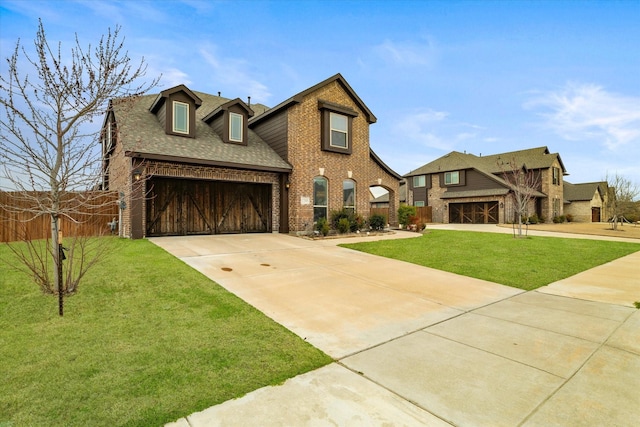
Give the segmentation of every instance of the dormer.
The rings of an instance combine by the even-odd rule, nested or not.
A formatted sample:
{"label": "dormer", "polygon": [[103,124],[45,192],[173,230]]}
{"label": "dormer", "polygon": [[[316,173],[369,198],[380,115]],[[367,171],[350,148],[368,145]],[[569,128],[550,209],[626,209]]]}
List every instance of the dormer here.
{"label": "dormer", "polygon": [[184,85],[179,85],[161,92],[155,100],[150,108],[150,112],[156,115],[159,121],[163,124],[166,134],[195,138],[196,118],[195,112],[202,104],[202,100]]}
{"label": "dormer", "polygon": [[221,105],[202,119],[205,123],[209,124],[225,143],[244,145],[248,145],[248,120],[254,115],[254,111],[245,103],[241,99],[237,98]]}

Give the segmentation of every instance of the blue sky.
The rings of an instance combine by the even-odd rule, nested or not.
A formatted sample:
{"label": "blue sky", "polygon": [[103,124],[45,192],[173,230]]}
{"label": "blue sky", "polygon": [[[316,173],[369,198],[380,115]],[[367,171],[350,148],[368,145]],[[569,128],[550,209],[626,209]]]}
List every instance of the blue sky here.
{"label": "blue sky", "polygon": [[3,60],[0,70],[6,72],[5,58],[10,54],[18,38],[29,45],[35,37],[38,17],[42,19],[50,41],[61,41],[68,49],[76,32],[82,44],[95,43],[108,28],[120,25],[131,58],[146,58],[149,77],[161,74],[163,89],[182,83],[195,90],[246,99],[272,106],[340,71],[378,119],[370,128],[371,146],[386,163],[402,175],[453,150],[489,154],[546,145],[561,156],[570,175],[566,179],[573,183],[597,181],[617,172],[640,185],[640,1],[350,1],[96,1],[14,1],[0,0],[0,49]]}

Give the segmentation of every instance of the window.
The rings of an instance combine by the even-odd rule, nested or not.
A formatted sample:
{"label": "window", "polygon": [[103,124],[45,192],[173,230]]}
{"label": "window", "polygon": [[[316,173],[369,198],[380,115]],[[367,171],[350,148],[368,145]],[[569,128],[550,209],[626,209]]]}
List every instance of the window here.
{"label": "window", "polygon": [[355,199],[356,195],[355,188],[355,182],[352,180],[344,180],[343,183],[343,208],[351,213],[355,213]]}
{"label": "window", "polygon": [[189,105],[185,103],[174,101],[173,104],[173,132],[180,133],[189,134]]}
{"label": "window", "polygon": [[445,172],[445,185],[455,185],[459,184],[459,171],[454,171],[456,172]]}
{"label": "window", "polygon": [[315,177],[313,183],[313,201],[314,217],[313,219],[315,223],[321,218],[327,218],[328,196],[328,183],[326,178],[322,177]]}
{"label": "window", "polygon": [[425,206],[425,202],[423,201],[415,201],[414,204],[415,207],[423,207]]}
{"label": "window", "polygon": [[243,142],[243,115],[231,112],[230,113],[229,140],[236,142]]}
{"label": "window", "polygon": [[346,116],[334,113],[330,113],[330,146],[335,147],[346,149],[348,148],[348,119]]}
{"label": "window", "polygon": [[552,168],[553,176],[553,184],[556,185],[560,185],[560,173],[559,168],[555,167]]}
{"label": "window", "polygon": [[426,177],[425,175],[422,175],[418,176],[414,176],[413,179],[413,187],[416,188],[421,187],[425,187],[426,185]]}
{"label": "window", "polygon": [[358,113],[349,107],[327,101],[319,100],[318,105],[320,112],[320,122],[321,130],[320,134],[321,150],[348,155],[352,154],[353,142],[352,127],[354,118],[358,117]]}

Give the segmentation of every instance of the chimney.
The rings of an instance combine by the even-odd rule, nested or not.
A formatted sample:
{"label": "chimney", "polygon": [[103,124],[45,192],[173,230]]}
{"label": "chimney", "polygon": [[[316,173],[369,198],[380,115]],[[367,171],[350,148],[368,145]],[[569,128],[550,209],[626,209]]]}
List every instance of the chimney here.
{"label": "chimney", "polygon": [[248,104],[249,108],[251,104],[251,98],[252,97],[248,96]]}
{"label": "chimney", "polygon": [[222,96],[221,95],[221,93],[219,90],[218,92],[218,97]]}

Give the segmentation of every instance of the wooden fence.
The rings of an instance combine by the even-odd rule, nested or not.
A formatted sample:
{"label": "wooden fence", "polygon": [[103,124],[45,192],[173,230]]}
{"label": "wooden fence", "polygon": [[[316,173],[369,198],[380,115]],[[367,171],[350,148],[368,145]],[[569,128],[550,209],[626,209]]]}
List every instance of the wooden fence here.
{"label": "wooden fence", "polygon": [[433,222],[432,219],[432,206],[425,206],[421,207],[416,207],[416,215],[418,218],[418,223],[421,224],[425,224]]}
{"label": "wooden fence", "polygon": [[[418,223],[421,224],[432,223],[432,206],[425,206],[423,207],[416,207],[416,215],[418,218]],[[389,217],[389,207],[383,208],[370,208],[370,215],[383,215],[388,221]]]}
{"label": "wooden fence", "polygon": [[[84,192],[82,193],[72,193],[63,198],[62,205],[65,209],[74,211],[73,217],[75,221],[63,216],[60,220],[60,228],[64,236],[95,236],[109,233],[108,223],[114,218],[118,219],[118,195],[114,192]],[[51,237],[51,217],[46,214],[35,217],[29,210],[33,207],[36,199],[47,197],[46,193],[32,192],[25,194],[29,197],[21,197],[21,193],[0,192],[0,242],[7,242],[23,240],[47,239]],[[90,203],[83,204],[78,200],[91,200]]]}

